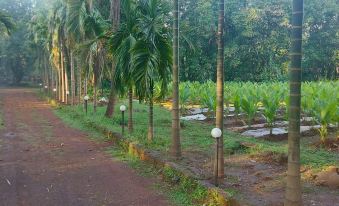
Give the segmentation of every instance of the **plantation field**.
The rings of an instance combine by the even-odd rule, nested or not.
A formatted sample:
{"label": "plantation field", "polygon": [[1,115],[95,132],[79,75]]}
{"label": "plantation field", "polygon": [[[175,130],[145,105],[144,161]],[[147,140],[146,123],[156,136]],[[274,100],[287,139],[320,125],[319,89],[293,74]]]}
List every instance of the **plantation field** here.
{"label": "plantation field", "polygon": [[[226,82],[224,90],[225,116],[224,126],[230,130],[250,136],[268,138],[273,140],[286,139],[288,131],[288,109],[286,105],[289,103],[289,87],[288,83],[279,82],[267,83],[256,83],[248,82],[244,83],[234,82]],[[338,130],[339,112],[339,87],[339,81],[328,81],[326,82],[306,82],[302,84],[302,94],[301,107],[302,111],[301,128],[302,135],[307,136],[320,134],[319,143],[327,146],[330,148],[338,150],[338,146],[332,144],[327,139],[329,133],[334,133]],[[214,119],[216,104],[216,86],[214,82],[210,81],[205,83],[191,82],[184,82],[180,84],[179,89],[180,106],[183,119],[193,119],[200,117],[205,122],[213,123]],[[168,85],[168,89],[165,98],[159,98],[161,88],[160,84],[155,84],[155,95],[159,102],[166,108],[171,109],[171,92],[172,85]],[[108,96],[107,92],[104,92],[104,96]]]}
{"label": "plantation field", "polygon": [[[272,136],[275,132],[274,127],[279,127],[276,128],[278,135],[287,136],[288,107],[286,106],[289,102],[289,88],[288,83],[277,82],[273,83],[248,83],[226,82],[224,90],[224,97],[226,117],[225,127],[236,127],[233,131],[242,131],[255,128],[263,132],[268,136]],[[318,132],[322,143],[327,142],[328,129],[336,131],[335,127],[338,127],[339,111],[339,80],[332,82],[307,82],[302,84],[302,99],[301,103],[302,109],[302,132],[306,134],[311,133]],[[193,114],[193,116],[202,113],[208,118],[213,119],[216,106],[216,98],[215,94],[216,88],[215,83],[209,82],[202,84],[195,82],[180,83],[180,102],[183,115],[188,115]],[[264,127],[269,128],[269,135],[262,129]],[[196,107],[205,109],[199,111]],[[256,130],[251,132],[255,134]]]}
{"label": "plantation field", "polygon": [[[287,139],[274,140],[265,138],[251,138],[226,129],[224,136],[225,158],[225,168],[226,178],[221,187],[231,195],[242,201],[254,203],[254,205],[260,205],[260,201],[266,201],[266,203],[277,203],[283,201],[284,181],[287,159]],[[200,179],[210,181],[212,176],[212,159],[214,148],[214,142],[210,135],[210,131],[214,126],[213,108],[203,103],[204,92],[213,96],[215,89],[212,83],[201,84],[193,83],[184,83],[180,87],[186,89],[187,99],[182,106],[183,115],[189,115],[190,107],[206,107],[210,110],[204,113],[209,117],[204,121],[181,121],[181,137],[183,157],[178,163],[193,173]],[[317,180],[313,178],[317,173],[331,166],[339,166],[339,154],[337,149],[323,147],[318,145],[320,137],[318,133],[311,133],[301,139],[301,158],[305,196],[305,205],[323,202],[326,197],[329,201],[338,201],[334,199],[339,195],[337,190],[332,190],[325,187],[316,186]],[[255,111],[253,117],[254,123],[265,111],[264,107],[268,105],[269,98],[281,90],[282,94],[276,100],[277,105],[273,123],[278,119],[284,118],[288,98],[284,95],[287,91],[287,85],[276,91],[282,83],[266,84],[243,84],[239,89],[235,90],[237,83],[232,83],[228,90],[232,95],[226,99],[225,109],[236,108],[228,114],[241,114],[238,121],[248,123],[249,119],[245,107],[247,100],[254,107]],[[169,103],[160,101],[154,108],[155,136],[153,142],[147,141],[148,105],[134,101],[133,109],[134,133],[125,133],[125,137],[141,145],[146,148],[157,152],[161,158],[172,160],[168,155],[171,133],[171,115],[169,109],[163,107]],[[83,106],[62,106],[55,111],[57,115],[72,126],[76,122],[80,122],[90,128],[95,124],[116,132],[121,131],[121,114],[118,107],[122,104],[128,105],[126,100],[121,100],[116,106],[114,118],[110,119],[104,117],[105,107],[99,107],[95,114],[90,103],[87,116],[84,112]],[[330,99],[336,93],[334,89],[338,87],[338,82],[315,83],[306,83],[307,87],[314,88],[312,95],[314,102],[320,102],[325,92]],[[314,124],[322,124],[317,114],[320,108],[324,108],[328,101],[324,101],[317,107],[312,103],[313,110],[308,110],[303,107],[304,116],[314,117]],[[326,138],[336,141],[337,136],[336,129],[331,127]],[[328,124],[335,124],[335,115],[330,113],[331,118],[326,119]],[[226,117],[226,123],[234,117]],[[266,101],[262,96],[266,90]],[[234,94],[241,99],[234,98]],[[236,107],[239,102],[240,106]]]}

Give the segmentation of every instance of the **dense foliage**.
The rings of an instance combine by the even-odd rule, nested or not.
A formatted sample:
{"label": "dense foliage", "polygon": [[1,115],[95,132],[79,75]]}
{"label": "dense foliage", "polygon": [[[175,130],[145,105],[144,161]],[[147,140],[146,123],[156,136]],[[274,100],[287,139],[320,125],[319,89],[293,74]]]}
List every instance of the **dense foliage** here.
{"label": "dense foliage", "polygon": [[[230,0],[225,3],[226,10],[225,15],[226,26],[225,59],[225,76],[227,80],[257,81],[278,80],[286,80],[289,62],[288,51],[290,47],[290,34],[291,0],[271,0],[267,1],[257,0]],[[181,79],[185,81],[206,81],[215,77],[216,51],[217,5],[211,0],[198,0],[196,1],[186,1],[182,2],[181,29],[182,40],[181,71]],[[336,68],[338,64],[338,49],[334,46],[338,44],[338,20],[337,15],[338,5],[332,0],[319,1],[315,0],[305,2],[305,22],[303,72],[303,80],[311,80],[327,78],[336,79]]]}
{"label": "dense foliage", "polygon": [[[25,75],[31,74],[33,70],[34,72],[35,54],[31,52],[33,46],[27,34],[28,30],[27,25],[30,20],[32,16],[32,2],[28,1],[21,1],[17,0],[13,1],[0,0],[0,61],[0,82],[2,80],[11,81],[15,83],[19,83]],[[9,26],[11,30],[4,29]],[[15,28],[13,27],[15,22]],[[6,32],[5,30],[9,31],[11,32]]]}
{"label": "dense foliage", "polygon": [[[288,52],[290,44],[290,18],[291,8],[290,1],[286,0],[273,1],[251,0],[230,0],[225,3],[226,38],[225,45],[225,80],[258,81],[279,80],[286,80],[289,61]],[[185,0],[180,2],[181,13],[180,18],[180,50],[180,80],[185,81],[198,81],[203,82],[210,79],[215,80],[217,15],[217,5],[211,0],[203,0],[191,1]],[[33,75],[38,73],[32,70],[39,69],[40,59],[38,53],[32,50],[34,40],[28,34],[29,21],[47,26],[47,18],[53,16],[53,8],[60,4],[48,0],[40,1],[35,6],[34,1],[26,0],[17,0],[13,1],[1,0],[0,7],[5,14],[10,14],[17,25],[17,29],[11,32],[12,36],[0,35],[0,68],[1,76],[16,82],[20,81],[24,75]],[[320,1],[316,0],[310,0],[305,3],[303,80],[335,79],[339,76],[336,70],[338,66],[339,54],[337,47],[338,43],[338,23],[337,12],[339,8],[335,0]],[[92,17],[100,18],[108,22],[110,17],[109,1],[94,1],[95,12]],[[40,14],[42,18],[31,18]],[[4,31],[3,26],[0,22],[0,30]],[[169,19],[163,21],[171,22]]]}

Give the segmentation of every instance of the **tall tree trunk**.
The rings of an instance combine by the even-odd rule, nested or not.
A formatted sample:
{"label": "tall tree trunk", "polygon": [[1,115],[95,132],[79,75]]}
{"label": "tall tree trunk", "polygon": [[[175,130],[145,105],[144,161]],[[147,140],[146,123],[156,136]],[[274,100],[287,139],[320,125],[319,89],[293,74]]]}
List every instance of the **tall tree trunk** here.
{"label": "tall tree trunk", "polygon": [[97,78],[95,74],[94,76],[93,85],[93,104],[94,112],[98,111],[97,110],[97,84],[96,86],[97,82]]}
{"label": "tall tree trunk", "polygon": [[72,50],[70,54],[71,66],[71,105],[74,105],[75,103],[75,80],[74,65],[74,61],[73,52]]}
{"label": "tall tree trunk", "polygon": [[[224,0],[219,0],[219,8],[218,27],[217,42],[218,46],[217,59],[217,86],[216,90],[217,96],[216,119],[216,127],[219,128],[223,133],[224,121],[224,66],[224,12]],[[215,157],[215,162],[214,167],[215,165],[214,171],[218,173],[218,177],[221,178],[224,176],[224,160],[223,139],[223,135],[222,135],[219,140],[219,145],[218,150],[219,154],[217,160],[217,154]],[[218,161],[218,171],[216,171],[216,161]]]}
{"label": "tall tree trunk", "polygon": [[48,87],[46,90],[45,86],[49,87],[49,77],[48,64],[48,60],[46,56],[46,54],[44,54],[44,74],[45,72],[44,81],[43,88],[46,93],[45,94],[47,93]]}
{"label": "tall tree trunk", "polygon": [[67,67],[65,69],[65,103],[68,104],[69,102],[69,98],[68,100],[69,96],[67,95],[67,91],[69,94],[69,85],[68,78],[68,74],[66,69]]}
{"label": "tall tree trunk", "polygon": [[[111,86],[110,91],[109,100],[106,111],[105,116],[108,117],[112,117],[112,116],[114,113],[115,102],[116,96],[114,81],[115,69],[115,62],[113,58],[112,65],[111,82]],[[111,0],[110,10],[110,14],[112,21],[112,27],[113,33],[116,32],[119,27],[120,19],[120,0]]]}
{"label": "tall tree trunk", "polygon": [[87,75],[85,75],[84,84],[84,95],[86,96],[88,91],[87,90],[88,86],[88,82]]}
{"label": "tall tree trunk", "polygon": [[55,84],[54,83],[54,77],[55,79],[54,75],[53,68],[51,65],[50,71],[51,75],[51,80],[50,81],[51,85],[50,83],[48,90],[49,90],[48,94],[49,92],[49,97],[51,97],[55,94],[53,94],[53,89]]}
{"label": "tall tree trunk", "polygon": [[300,118],[301,96],[301,76],[302,72],[301,68],[302,50],[302,34],[303,12],[303,0],[293,0],[292,32],[292,41],[290,54],[291,58],[290,73],[289,71],[290,79],[290,91],[289,114],[288,146],[288,166],[286,188],[285,201],[284,206],[298,206],[302,205],[301,183],[300,168]]}
{"label": "tall tree trunk", "polygon": [[180,117],[179,104],[179,7],[178,0],[173,0],[173,4],[174,8],[173,13],[174,13],[173,34],[173,86],[173,90],[172,113],[172,139],[171,152],[173,156],[177,158],[181,156],[180,133],[180,122],[179,115]]}
{"label": "tall tree trunk", "polygon": [[61,102],[64,103],[65,101],[65,69],[64,54],[65,53],[61,52]]}
{"label": "tall tree trunk", "polygon": [[61,53],[60,56],[60,62],[58,72],[58,85],[57,89],[58,97],[58,101],[61,101],[61,85],[62,87],[61,78],[62,74],[61,73],[62,69],[62,65],[61,61],[62,63],[61,57]]}
{"label": "tall tree trunk", "polygon": [[151,93],[149,99],[149,116],[148,133],[148,141],[152,141],[154,137],[154,128],[153,113],[154,113],[153,110],[153,98],[154,90],[153,86],[151,86],[152,90],[151,88]]}
{"label": "tall tree trunk", "polygon": [[58,90],[56,92],[52,92],[55,93],[57,94],[57,96],[56,100],[60,101],[60,81],[61,83],[60,76],[60,67],[57,72],[56,77],[57,78],[56,81],[56,87],[54,87]]}
{"label": "tall tree trunk", "polygon": [[133,132],[133,89],[131,86],[129,89],[128,95],[129,105],[128,109],[129,109],[128,113],[129,111],[128,118],[128,129],[130,133]]}
{"label": "tall tree trunk", "polygon": [[77,72],[78,74],[77,80],[77,84],[78,90],[77,88],[78,92],[77,90],[78,94],[78,104],[81,104],[82,88],[82,76],[81,67],[78,66]]}

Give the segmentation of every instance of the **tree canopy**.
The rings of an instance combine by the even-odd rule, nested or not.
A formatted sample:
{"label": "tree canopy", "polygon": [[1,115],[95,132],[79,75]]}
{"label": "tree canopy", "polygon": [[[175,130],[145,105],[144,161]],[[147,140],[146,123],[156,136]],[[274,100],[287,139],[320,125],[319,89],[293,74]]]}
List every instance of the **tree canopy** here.
{"label": "tree canopy", "polygon": [[[225,81],[256,81],[287,80],[287,71],[290,60],[288,53],[291,42],[290,37],[291,4],[289,0],[271,0],[267,1],[259,0],[227,0],[225,4]],[[89,33],[98,29],[102,29],[94,26],[95,21],[102,21],[108,24],[103,28],[107,32],[111,31],[109,24],[110,18],[109,1],[93,1],[94,11],[84,19],[74,12],[84,12],[83,8],[75,3],[84,1],[43,0],[38,2],[33,0],[0,0],[0,30],[2,34],[0,38],[0,70],[1,78],[18,83],[26,76],[38,76],[40,58],[36,48],[44,44],[47,50],[48,45],[40,41],[48,41],[48,29],[51,29],[52,24],[56,25],[62,23],[60,18],[51,21],[53,14],[62,3],[69,6],[63,11],[68,20],[66,33],[74,35],[68,39],[78,42],[82,32]],[[215,80],[217,20],[217,4],[211,0],[181,0],[180,5],[180,15],[179,19],[180,31],[180,81],[200,81]],[[303,50],[304,56],[302,61],[303,73],[303,80],[335,79],[339,76],[336,70],[338,66],[339,52],[337,47],[339,39],[337,11],[339,7],[335,0],[310,0],[305,3],[304,41]],[[29,28],[32,24],[39,28],[39,34],[29,35]],[[169,11],[166,18],[161,18],[164,24],[172,24],[172,15]],[[84,24],[80,32],[78,25],[71,23],[77,19]],[[170,0],[162,1],[170,5]],[[92,38],[93,34],[88,34]]]}

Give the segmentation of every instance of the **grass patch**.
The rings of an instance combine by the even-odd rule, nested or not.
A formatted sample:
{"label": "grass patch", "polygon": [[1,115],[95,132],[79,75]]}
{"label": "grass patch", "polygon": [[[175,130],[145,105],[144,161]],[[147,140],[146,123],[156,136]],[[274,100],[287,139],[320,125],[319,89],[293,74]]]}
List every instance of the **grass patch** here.
{"label": "grass patch", "polygon": [[[162,107],[155,106],[154,111],[155,133],[154,141],[150,144],[147,140],[147,134],[148,118],[147,113],[148,109],[147,105],[135,102],[133,110],[134,132],[130,134],[126,132],[125,137],[135,142],[144,146],[144,148],[163,152],[166,156],[170,147],[171,139],[171,112]],[[98,125],[111,131],[120,132],[121,128],[120,124],[121,120],[121,114],[119,110],[119,106],[128,102],[121,101],[116,105],[114,117],[111,119],[104,117],[106,107],[98,107],[97,112],[94,114],[92,105],[89,105],[87,116],[85,113],[82,105],[74,106],[64,106],[60,107],[56,110],[56,114],[70,124],[79,124],[79,120],[84,123],[90,123],[85,126],[77,125],[89,130],[88,125]],[[253,155],[270,152],[287,155],[287,141],[277,142],[273,142],[252,138],[248,138],[232,132],[226,131],[224,137],[225,155],[236,153],[247,153]],[[184,124],[186,126],[181,129],[181,142],[183,150],[193,150],[204,152],[208,154],[212,154],[212,149],[214,142],[210,135],[210,131],[214,126],[203,123],[185,121]],[[330,152],[322,149],[310,148],[307,142],[301,140],[301,163],[306,167],[316,170],[320,170],[331,165],[339,165],[339,157],[338,153]],[[255,146],[250,149],[246,149],[241,146],[241,142],[253,143]]]}
{"label": "grass patch", "polygon": [[[206,189],[200,185],[195,181],[185,177],[180,176],[179,174],[170,168],[158,169],[145,163],[121,150],[120,148],[116,147],[111,147],[106,151],[116,158],[128,164],[132,168],[136,170],[141,176],[148,177],[160,177],[164,180],[160,183],[156,183],[154,186],[157,191],[166,196],[176,205],[185,206],[203,205],[204,202],[208,193]],[[213,205],[212,203],[208,205]]]}

